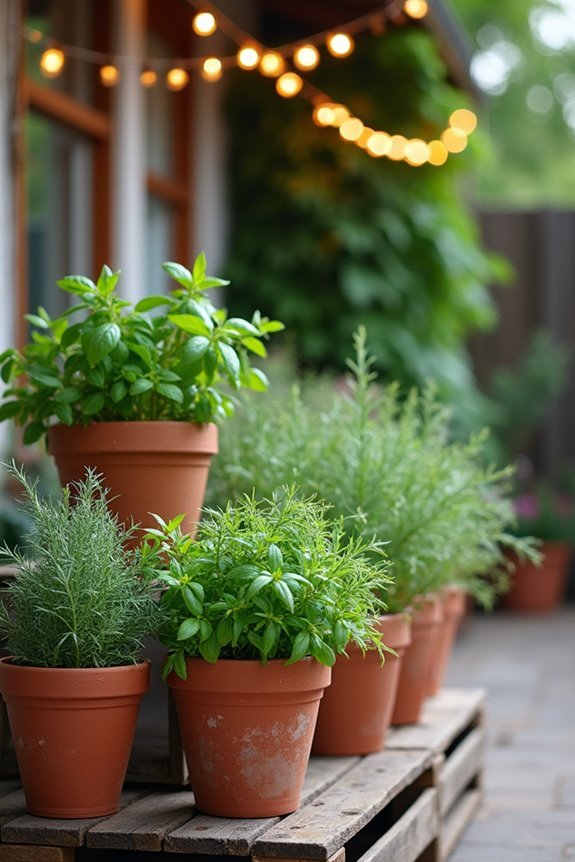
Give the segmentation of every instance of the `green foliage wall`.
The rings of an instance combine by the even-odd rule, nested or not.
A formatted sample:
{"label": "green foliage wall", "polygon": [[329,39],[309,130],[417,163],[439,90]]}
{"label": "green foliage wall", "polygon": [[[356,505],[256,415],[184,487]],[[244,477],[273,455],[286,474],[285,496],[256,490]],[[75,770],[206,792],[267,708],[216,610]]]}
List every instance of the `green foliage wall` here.
{"label": "green foliage wall", "polygon": [[[341,366],[358,323],[367,324],[371,343],[387,376],[411,385],[435,376],[449,391],[461,391],[474,386],[463,343],[469,332],[492,325],[495,316],[484,284],[493,276],[495,264],[480,248],[476,228],[463,200],[459,183],[461,172],[473,165],[473,152],[452,157],[445,167],[415,167],[372,158],[353,144],[342,143],[335,129],[319,129],[312,123],[310,106],[300,100],[279,100],[269,79],[238,74],[228,99],[228,118],[231,128],[230,174],[232,217],[231,249],[227,270],[234,284],[230,301],[236,307],[257,307],[287,322],[300,361],[312,366]],[[352,58],[322,62],[314,81],[373,127],[431,140],[446,126],[450,111],[466,103],[466,98],[447,83],[445,67],[430,36],[419,29],[403,28],[379,37],[362,37]]]}

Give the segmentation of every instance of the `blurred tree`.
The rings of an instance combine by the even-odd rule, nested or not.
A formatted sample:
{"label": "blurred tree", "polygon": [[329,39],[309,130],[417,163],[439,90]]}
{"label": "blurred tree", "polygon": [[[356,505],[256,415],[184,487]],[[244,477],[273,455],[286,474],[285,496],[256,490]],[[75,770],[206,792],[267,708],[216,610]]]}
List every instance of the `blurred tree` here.
{"label": "blurred tree", "polygon": [[548,205],[572,206],[575,202],[575,43],[575,0],[525,0],[503,3],[498,0],[451,0],[474,42],[476,50],[471,69],[476,83],[489,95],[484,112],[493,145],[490,158],[477,167],[477,195],[483,201],[527,206]]}

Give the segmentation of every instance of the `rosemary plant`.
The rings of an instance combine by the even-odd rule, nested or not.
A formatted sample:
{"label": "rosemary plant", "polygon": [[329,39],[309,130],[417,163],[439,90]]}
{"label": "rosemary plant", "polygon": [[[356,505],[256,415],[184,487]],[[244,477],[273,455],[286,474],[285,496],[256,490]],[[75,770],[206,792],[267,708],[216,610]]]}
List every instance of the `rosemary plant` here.
{"label": "rosemary plant", "polygon": [[158,613],[151,594],[152,581],[142,575],[141,552],[126,549],[126,541],[131,535],[107,509],[107,495],[98,476],[88,470],[85,481],[63,489],[62,497],[55,500],[40,498],[36,483],[31,483],[23,472],[12,466],[11,470],[23,485],[27,499],[22,505],[34,526],[27,555],[4,547],[5,556],[18,567],[17,577],[5,592],[0,621],[7,643],[7,648],[16,663],[41,667],[105,667],[129,664],[139,660],[144,638],[155,630]]}

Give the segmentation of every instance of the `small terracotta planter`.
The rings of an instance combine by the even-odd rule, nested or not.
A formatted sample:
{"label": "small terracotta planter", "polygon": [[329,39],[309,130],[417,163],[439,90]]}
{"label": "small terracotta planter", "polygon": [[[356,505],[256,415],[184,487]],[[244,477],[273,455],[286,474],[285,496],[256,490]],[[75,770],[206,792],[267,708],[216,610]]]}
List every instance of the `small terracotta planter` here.
{"label": "small terracotta planter", "polygon": [[29,813],[40,816],[66,819],[99,817],[116,812],[134,735],[140,700],[149,687],[149,663],[98,669],[40,668],[13,665],[9,657],[0,660],[0,690],[6,703],[15,750]]}
{"label": "small terracotta planter", "polygon": [[429,696],[435,695],[442,687],[460,622],[466,611],[467,595],[460,587],[449,586],[443,589],[440,594],[443,611],[443,620],[436,643],[436,653],[432,662],[430,676],[430,684],[427,692]]}
{"label": "small terracotta planter", "polygon": [[264,665],[254,660],[219,660],[214,665],[197,658],[187,661],[188,678],[185,682],[173,673],[167,678],[175,699],[196,806],[204,813],[223,817],[258,818],[292,813],[298,807],[313,737],[320,699],[330,680],[331,670],[312,659],[306,659],[286,667],[283,660],[273,660]]}
{"label": "small terracotta planter", "polygon": [[443,616],[442,602],[437,594],[430,594],[415,600],[412,616],[412,640],[403,657],[396,701],[392,717],[392,725],[415,723],[419,721],[423,704],[429,688],[432,664],[436,653],[436,644]]}
{"label": "small terracotta planter", "polygon": [[111,507],[127,525],[132,521],[147,527],[156,525],[149,513],[156,513],[167,521],[178,514],[187,513],[182,525],[183,532],[193,532],[203,503],[211,457],[218,452],[216,425],[197,425],[189,422],[161,422],[107,422],[93,423],[87,427],[58,425],[51,427],[49,434],[49,451],[55,458],[62,485],[83,479],[86,467],[92,467],[105,476],[104,485],[110,489],[112,498]]}
{"label": "small terracotta planter", "polygon": [[332,680],[321,701],[312,752],[321,755],[362,755],[378,751],[383,748],[395,701],[403,653],[411,641],[411,627],[409,618],[404,614],[381,616],[380,627],[386,644],[397,652],[397,657],[387,654],[383,666],[376,651],[369,651],[364,655],[356,645],[350,644],[347,648],[349,658],[339,655],[332,671]]}
{"label": "small terracotta planter", "polygon": [[501,605],[506,610],[525,613],[547,613],[557,609],[563,601],[568,577],[568,565],[573,552],[572,546],[566,542],[545,542],[541,548],[543,560],[539,567],[527,561],[522,561],[512,557],[516,565],[515,571],[510,575],[511,587],[508,593],[502,597]]}

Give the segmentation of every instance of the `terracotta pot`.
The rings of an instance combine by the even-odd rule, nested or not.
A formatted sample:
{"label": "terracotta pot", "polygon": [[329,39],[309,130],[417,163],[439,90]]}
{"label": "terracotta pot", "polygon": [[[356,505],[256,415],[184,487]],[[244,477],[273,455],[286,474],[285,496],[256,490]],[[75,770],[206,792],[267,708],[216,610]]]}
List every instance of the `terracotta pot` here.
{"label": "terracotta pot", "polygon": [[439,595],[443,609],[443,621],[436,642],[436,652],[431,665],[429,687],[427,692],[428,696],[433,696],[441,689],[451,655],[452,650],[461,620],[466,611],[467,595],[460,587],[450,586],[444,588]]}
{"label": "terracotta pot", "polygon": [[94,423],[87,427],[58,425],[51,428],[49,434],[49,451],[55,457],[62,485],[84,478],[86,467],[92,467],[104,475],[105,484],[116,498],[111,503],[111,507],[127,525],[133,520],[143,526],[158,526],[148,513],[152,512],[167,520],[181,513],[187,514],[182,524],[182,531],[193,532],[199,517],[199,510],[203,504],[211,456],[218,451],[216,426],[212,424],[196,425],[190,422],[108,422]]}
{"label": "terracotta pot", "polygon": [[15,750],[29,814],[54,818],[86,818],[103,816],[116,812],[134,735],[140,700],[149,687],[149,663],[98,669],[41,668],[13,665],[10,658],[1,658],[0,663],[0,690],[6,703]]}
{"label": "terracotta pot", "polygon": [[332,680],[321,701],[312,752],[323,755],[362,755],[378,751],[383,748],[395,701],[403,654],[411,639],[409,618],[405,615],[398,614],[380,617],[380,627],[386,644],[397,651],[397,657],[387,654],[383,666],[377,651],[369,651],[364,655],[358,647],[352,644],[347,647],[349,658],[339,656],[332,670]]}
{"label": "terracotta pot", "polygon": [[542,613],[554,611],[563,602],[568,576],[568,566],[572,553],[572,546],[565,542],[545,542],[541,549],[543,559],[540,568],[527,561],[520,561],[515,557],[511,557],[516,564],[515,571],[510,574],[511,587],[508,593],[502,597],[501,605],[505,610],[529,613]]}
{"label": "terracotta pot", "polygon": [[419,721],[424,700],[429,689],[431,669],[436,651],[436,644],[443,616],[442,602],[437,594],[430,594],[414,600],[414,609],[412,613],[412,640],[403,657],[396,701],[392,717],[392,724],[404,724],[415,723]]}
{"label": "terracotta pot", "polygon": [[306,659],[286,667],[282,660],[271,660],[266,665],[250,660],[219,660],[214,665],[197,658],[187,661],[188,678],[185,682],[173,673],[167,678],[174,695],[197,809],[208,814],[225,817],[267,817],[291,813],[298,807],[312,742],[320,699],[332,672],[312,659]]}

